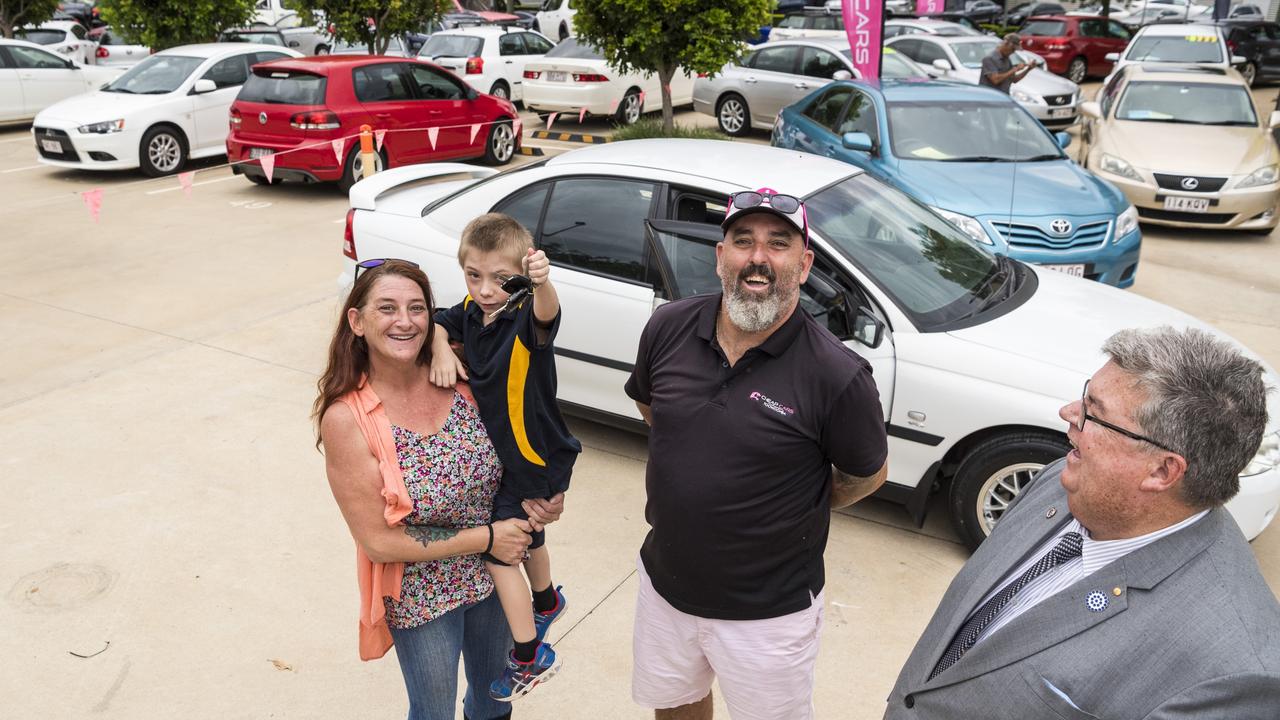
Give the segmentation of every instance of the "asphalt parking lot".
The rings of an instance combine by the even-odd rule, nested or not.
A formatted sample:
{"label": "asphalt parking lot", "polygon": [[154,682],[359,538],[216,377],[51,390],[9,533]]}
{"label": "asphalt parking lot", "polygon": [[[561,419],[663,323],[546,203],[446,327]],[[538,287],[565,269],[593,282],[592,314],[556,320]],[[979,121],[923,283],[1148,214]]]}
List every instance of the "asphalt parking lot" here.
{"label": "asphalt parking lot", "polygon": [[[335,316],[345,199],[333,186],[254,186],[214,161],[200,162],[189,196],[174,177],[148,181],[136,173],[101,175],[38,166],[26,127],[0,131],[0,326],[9,340],[0,347],[0,488],[6,503],[0,522],[1,625],[8,650],[0,661],[0,693],[7,717],[210,718],[400,717],[405,701],[395,660],[361,663],[356,655],[356,597],[351,540],[330,495],[308,416]],[[629,699],[630,625],[635,590],[634,561],[643,533],[644,439],[588,423],[573,422],[584,447],[563,521],[552,530],[557,582],[565,585],[572,607],[551,635],[566,662],[560,677],[519,704],[518,717],[644,718]],[[895,506],[872,502],[834,518],[827,556],[829,585],[816,700],[819,718],[879,718],[892,681],[965,554],[939,511],[918,531]],[[1280,367],[1280,238],[1146,229],[1135,292],[1184,310],[1230,333]],[[1270,585],[1280,592],[1280,528],[1271,527],[1252,543]],[[99,221],[92,220],[79,192],[104,189]],[[1259,90],[1259,107],[1270,108],[1276,88]],[[525,139],[554,153],[572,144]],[[712,125],[712,119],[681,112],[681,121]],[[604,122],[586,121],[583,130],[604,131]]]}

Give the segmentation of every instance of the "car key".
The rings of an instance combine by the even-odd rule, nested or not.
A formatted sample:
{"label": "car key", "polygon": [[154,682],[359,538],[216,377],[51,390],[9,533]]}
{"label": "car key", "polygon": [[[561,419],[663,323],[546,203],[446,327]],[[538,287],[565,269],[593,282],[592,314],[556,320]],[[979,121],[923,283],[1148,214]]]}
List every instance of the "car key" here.
{"label": "car key", "polygon": [[502,307],[489,314],[489,318],[491,319],[504,312],[510,307],[517,305],[533,291],[533,284],[531,278],[525,275],[513,275],[504,279],[501,289],[510,295]]}

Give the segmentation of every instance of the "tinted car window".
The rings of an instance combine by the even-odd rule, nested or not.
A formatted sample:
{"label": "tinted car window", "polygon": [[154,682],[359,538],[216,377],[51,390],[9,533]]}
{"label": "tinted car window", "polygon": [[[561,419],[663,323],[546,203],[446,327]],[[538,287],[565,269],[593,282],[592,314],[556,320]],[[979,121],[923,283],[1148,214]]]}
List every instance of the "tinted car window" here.
{"label": "tinted car window", "polygon": [[266,51],[268,52],[262,52],[254,53],[249,60],[249,64],[251,68],[254,65],[271,61],[287,57],[289,57],[283,53]]}
{"label": "tinted car window", "polygon": [[845,87],[836,87],[826,92],[812,102],[803,113],[824,127],[834,132],[841,112],[854,93],[852,89]]}
{"label": "tinted car window", "polygon": [[1131,33],[1120,23],[1113,21],[1108,21],[1107,28],[1109,37],[1128,40],[1131,36]]}
{"label": "tinted car window", "polygon": [[521,55],[526,53],[525,49],[519,33],[507,33],[499,36],[498,46],[500,55]]}
{"label": "tinted car window", "polygon": [[815,48],[807,47],[803,49],[801,68],[801,74],[807,76],[827,79],[831,79],[836,71],[847,70],[843,62],[833,53]]}
{"label": "tinted car window", "polygon": [[805,25],[805,17],[802,15],[791,15],[783,18],[783,19],[778,25],[778,27],[792,29],[802,29]]}
{"label": "tinted car window", "polygon": [[844,30],[843,19],[841,15],[824,15],[812,17],[809,27],[816,30]]}
{"label": "tinted car window", "polygon": [[[648,217],[654,194],[654,184],[646,182],[613,179],[585,178],[559,181],[555,184],[540,231],[539,244],[551,260],[580,269],[638,282],[645,282],[645,229],[641,218]],[[619,222],[619,218],[635,219],[627,222]]]}
{"label": "tinted car window", "polygon": [[550,184],[541,184],[526,189],[504,200],[493,208],[493,212],[500,212],[506,214],[520,222],[532,234],[536,234],[538,229],[544,203]]}
{"label": "tinted car window", "polygon": [[34,43],[42,45],[47,45],[56,44],[62,42],[66,39],[66,34],[63,30],[41,29],[26,29],[24,30],[15,30],[15,37],[21,39]]}
{"label": "tinted car window", "polygon": [[76,39],[84,39],[86,32],[84,28],[79,25],[74,25],[69,31],[74,35]]}
{"label": "tinted car window", "polygon": [[[918,57],[914,58],[919,62],[927,66],[932,64],[937,59],[946,60],[950,63],[944,50],[938,45],[934,43],[926,41],[921,41]],[[958,47],[965,47],[963,45]]]}
{"label": "tinted car window", "polygon": [[455,35],[433,35],[427,41],[417,55],[428,58],[447,57],[472,57],[481,55],[483,47],[483,38]]}
{"label": "tinted car window", "polygon": [[799,48],[788,46],[782,47],[765,48],[756,53],[752,67],[758,70],[785,73],[794,73],[796,56]]}
{"label": "tinted car window", "polygon": [[893,44],[893,48],[897,51],[903,53],[916,62],[920,61],[919,55],[922,41],[914,38],[910,38],[897,41]]}
{"label": "tinted car window", "polygon": [[545,54],[554,48],[553,44],[545,38],[531,33],[524,33],[523,38],[528,54]]}
{"label": "tinted car window", "polygon": [[413,95],[401,69],[402,65],[397,62],[360,67],[353,70],[353,85],[357,99],[361,102],[374,102],[403,101],[411,99]]}
{"label": "tinted car window", "polygon": [[423,65],[415,64],[410,66],[410,72],[412,83],[416,90],[418,99],[431,100],[459,100],[464,98],[466,94],[464,90],[447,77]]}
{"label": "tinted car window", "polygon": [[589,45],[581,44],[574,38],[566,38],[549,51],[546,56],[549,57],[557,57],[587,59],[603,59],[603,55],[597,50]]}
{"label": "tinted car window", "polygon": [[325,97],[326,78],[313,74],[296,71],[259,69],[251,75],[236,98],[241,101],[275,104],[302,105],[320,105],[324,103]]}
{"label": "tinted car window", "polygon": [[60,69],[66,67],[66,62],[55,55],[41,50],[16,45],[6,46],[16,66],[23,69]]}
{"label": "tinted car window", "polygon": [[875,141],[878,137],[878,127],[874,102],[863,92],[854,92],[852,99],[836,134],[841,135],[852,132],[862,132],[867,134]]}
{"label": "tinted car window", "polygon": [[219,88],[234,87],[244,84],[248,77],[248,70],[247,57],[243,54],[227,58],[214,64],[200,79],[212,80]]}

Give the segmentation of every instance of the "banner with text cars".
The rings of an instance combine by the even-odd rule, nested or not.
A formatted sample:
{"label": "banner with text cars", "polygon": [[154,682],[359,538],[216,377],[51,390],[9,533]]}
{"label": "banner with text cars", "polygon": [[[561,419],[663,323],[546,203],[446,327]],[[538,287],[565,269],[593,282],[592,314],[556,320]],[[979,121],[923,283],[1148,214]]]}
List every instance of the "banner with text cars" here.
{"label": "banner with text cars", "polygon": [[845,27],[852,53],[853,64],[863,79],[878,79],[880,75],[884,11],[883,0],[842,0],[842,11]]}

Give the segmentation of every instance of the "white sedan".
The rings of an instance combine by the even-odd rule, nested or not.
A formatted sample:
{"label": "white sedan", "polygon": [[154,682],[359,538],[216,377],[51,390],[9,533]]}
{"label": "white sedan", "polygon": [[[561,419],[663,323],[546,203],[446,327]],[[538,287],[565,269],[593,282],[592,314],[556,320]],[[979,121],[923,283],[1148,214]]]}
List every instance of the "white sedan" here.
{"label": "white sedan", "polygon": [[95,170],[140,169],[151,177],[179,172],[188,159],[225,154],[229,109],[254,64],[302,54],[288,48],[237,43],[217,43],[176,47],[152,55],[98,91],[64,100],[37,114],[32,128],[41,163],[62,167]]}
{"label": "white sedan", "polygon": [[[557,45],[540,61],[526,64],[524,74],[524,107],[535,112],[559,112],[573,115],[585,108],[587,113],[594,116],[613,116],[620,124],[631,125],[644,113],[662,109],[661,86],[657,74],[622,73],[608,64],[598,50],[569,37]],[[694,76],[678,68],[670,85],[673,106],[692,104]]]}
{"label": "white sedan", "polygon": [[68,20],[46,21],[35,27],[29,26],[19,29],[14,33],[17,38],[38,44],[81,65],[94,64],[97,44],[87,38],[87,30],[77,22]]}
{"label": "white sedan", "polygon": [[117,78],[122,70],[77,65],[71,60],[53,53],[34,43],[0,38],[0,122],[26,121],[35,117],[41,110],[64,99],[91,91]]}
{"label": "white sedan", "polygon": [[[979,544],[1038,468],[1069,451],[1059,407],[1079,397],[1084,382],[1105,360],[1099,347],[1116,329],[1164,325],[1209,327],[1182,312],[1130,293],[993,255],[922,204],[844,162],[776,148],[716,141],[640,140],[581,148],[507,174],[460,164],[417,165],[394,169],[355,184],[350,193],[343,285],[351,281],[357,259],[394,257],[415,261],[430,275],[440,306],[455,304],[467,293],[455,257],[462,228],[481,212],[505,212],[524,224],[551,259],[565,319],[558,338],[559,399],[567,411],[601,421],[640,427],[636,406],[623,392],[642,329],[657,305],[680,297],[720,290],[713,253],[729,194],[765,186],[805,198],[816,260],[800,304],[872,365],[890,435],[890,479],[879,495],[901,502],[920,521],[935,483],[948,490],[953,521],[970,545]],[[1280,393],[1271,392],[1266,440],[1242,477],[1241,492],[1228,506],[1248,538],[1254,537],[1271,522],[1280,503]],[[1267,384],[1280,387],[1280,377],[1268,368]],[[459,173],[468,177],[426,184]]]}
{"label": "white sedan", "polygon": [[419,51],[418,56],[450,70],[479,92],[514,101],[522,100],[524,74],[528,63],[543,61],[545,55],[554,48],[554,44],[540,33],[509,26],[482,25],[437,31],[430,36]]}

